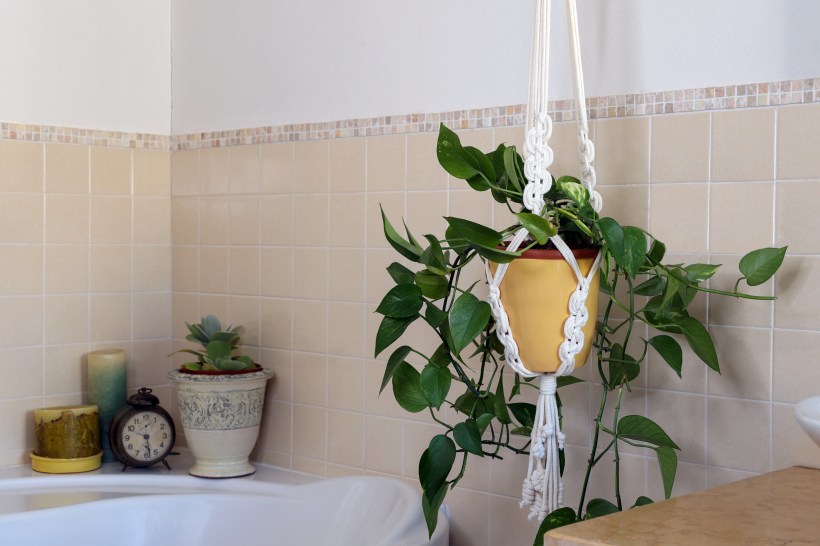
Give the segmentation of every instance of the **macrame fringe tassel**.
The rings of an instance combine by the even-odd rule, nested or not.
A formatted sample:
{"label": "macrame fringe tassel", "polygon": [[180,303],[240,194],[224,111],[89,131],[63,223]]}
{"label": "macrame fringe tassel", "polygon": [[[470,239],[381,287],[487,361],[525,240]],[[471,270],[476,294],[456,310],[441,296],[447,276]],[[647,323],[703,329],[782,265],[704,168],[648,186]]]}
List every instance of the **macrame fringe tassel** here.
{"label": "macrame fringe tassel", "polygon": [[523,484],[521,507],[530,507],[529,519],[543,520],[549,513],[563,506],[563,485],[560,469],[559,450],[564,448],[565,436],[560,430],[557,402],[556,398],[557,378],[556,374],[545,374],[540,377],[539,393],[534,424],[532,432],[528,472]]}

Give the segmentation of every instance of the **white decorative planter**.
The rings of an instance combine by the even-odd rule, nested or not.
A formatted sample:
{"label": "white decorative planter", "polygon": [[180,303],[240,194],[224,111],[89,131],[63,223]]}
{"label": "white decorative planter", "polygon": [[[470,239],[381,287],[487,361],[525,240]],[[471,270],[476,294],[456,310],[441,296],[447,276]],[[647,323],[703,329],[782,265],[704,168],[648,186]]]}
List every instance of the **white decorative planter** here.
{"label": "white decorative planter", "polygon": [[175,383],[182,422],[187,443],[195,459],[195,465],[188,470],[190,475],[211,478],[224,478],[244,476],[255,472],[255,467],[250,463],[248,458],[257,440],[264,402],[266,382],[274,376],[273,370],[263,369],[253,373],[221,375],[202,375],[171,371],[168,377]]}

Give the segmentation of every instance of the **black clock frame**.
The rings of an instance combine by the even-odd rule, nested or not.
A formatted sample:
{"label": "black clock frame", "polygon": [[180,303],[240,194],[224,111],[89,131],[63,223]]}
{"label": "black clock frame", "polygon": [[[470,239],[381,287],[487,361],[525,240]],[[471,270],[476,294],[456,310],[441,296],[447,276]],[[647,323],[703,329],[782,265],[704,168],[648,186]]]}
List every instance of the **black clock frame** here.
{"label": "black clock frame", "polygon": [[[165,458],[172,453],[176,438],[176,432],[174,422],[170,414],[159,405],[159,400],[152,392],[150,388],[143,387],[139,389],[137,393],[128,398],[127,403],[114,415],[109,428],[109,444],[115,456],[123,465],[122,472],[129,466],[139,468],[149,467],[161,462],[168,470],[172,469]],[[132,416],[148,411],[156,413],[161,416],[170,424],[170,445],[162,458],[153,460],[147,462],[133,457],[129,454],[122,444],[121,432]]]}

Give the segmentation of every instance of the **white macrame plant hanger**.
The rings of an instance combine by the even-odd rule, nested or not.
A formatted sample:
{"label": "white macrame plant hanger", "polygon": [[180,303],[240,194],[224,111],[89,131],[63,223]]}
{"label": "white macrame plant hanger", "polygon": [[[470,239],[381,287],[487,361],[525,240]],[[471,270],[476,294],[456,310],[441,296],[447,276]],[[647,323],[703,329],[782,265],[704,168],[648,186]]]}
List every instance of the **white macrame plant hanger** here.
{"label": "white macrame plant hanger", "polygon": [[[539,394],[531,439],[528,473],[523,483],[521,507],[530,506],[529,518],[541,520],[563,504],[563,490],[559,462],[559,449],[563,449],[565,437],[560,430],[556,397],[557,377],[568,375],[575,369],[575,358],[584,346],[584,335],[581,329],[589,319],[586,304],[590,283],[599,267],[601,256],[599,252],[587,276],[583,275],[570,249],[557,234],[550,239],[577,276],[578,283],[568,302],[569,315],[564,324],[564,339],[556,356],[561,362],[555,373],[540,373],[528,371],[521,359],[500,294],[500,286],[509,264],[499,264],[494,275],[488,266],[486,272],[489,285],[489,300],[496,323],[496,332],[504,347],[506,361],[516,373],[526,378],[540,377]],[[526,138],[524,150],[526,184],[523,196],[524,206],[534,214],[545,215],[545,195],[551,187],[552,177],[549,168],[553,160],[553,152],[549,146],[553,122],[548,113],[549,44],[551,0],[536,0],[526,122]],[[595,190],[596,177],[593,165],[594,147],[589,139],[578,31],[576,0],[566,0],[574,94],[575,117],[577,126],[582,182],[589,192],[591,205],[597,213],[602,205],[601,195]],[[529,234],[522,226],[509,242],[507,250],[515,252]]]}

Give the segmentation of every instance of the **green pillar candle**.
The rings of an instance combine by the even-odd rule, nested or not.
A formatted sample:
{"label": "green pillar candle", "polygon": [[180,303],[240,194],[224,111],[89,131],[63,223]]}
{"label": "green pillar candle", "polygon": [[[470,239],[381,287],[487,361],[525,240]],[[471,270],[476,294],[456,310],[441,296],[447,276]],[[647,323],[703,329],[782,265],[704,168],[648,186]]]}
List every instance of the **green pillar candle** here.
{"label": "green pillar candle", "polygon": [[126,403],[126,356],[124,351],[120,349],[107,349],[88,353],[88,393],[89,403],[97,405],[99,410],[100,434],[101,446],[103,450],[103,462],[117,461],[109,445],[109,427],[114,414]]}

